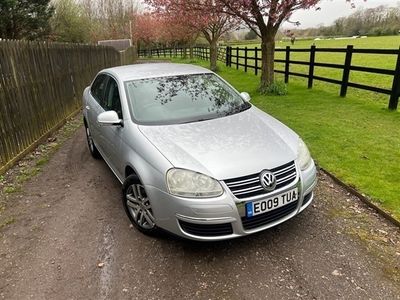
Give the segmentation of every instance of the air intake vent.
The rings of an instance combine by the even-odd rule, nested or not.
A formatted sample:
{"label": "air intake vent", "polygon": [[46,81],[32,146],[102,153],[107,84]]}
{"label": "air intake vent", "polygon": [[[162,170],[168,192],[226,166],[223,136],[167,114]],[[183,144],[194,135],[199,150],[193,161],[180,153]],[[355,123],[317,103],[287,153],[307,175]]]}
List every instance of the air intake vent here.
{"label": "air intake vent", "polygon": [[212,237],[213,236],[220,236],[229,235],[233,233],[233,231],[231,223],[217,224],[199,224],[191,223],[179,220],[179,223],[183,231],[187,232],[186,233],[198,236]]}

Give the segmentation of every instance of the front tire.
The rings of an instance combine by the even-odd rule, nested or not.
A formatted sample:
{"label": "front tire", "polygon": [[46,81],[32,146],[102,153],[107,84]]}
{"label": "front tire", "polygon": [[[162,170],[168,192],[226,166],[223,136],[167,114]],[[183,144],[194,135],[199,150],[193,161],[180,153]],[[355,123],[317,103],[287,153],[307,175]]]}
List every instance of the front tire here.
{"label": "front tire", "polygon": [[158,232],[158,228],[156,225],[154,215],[152,210],[151,203],[144,188],[139,179],[136,175],[129,175],[126,179],[123,185],[123,204],[125,211],[129,218],[132,224],[140,231],[148,235],[153,235]]}

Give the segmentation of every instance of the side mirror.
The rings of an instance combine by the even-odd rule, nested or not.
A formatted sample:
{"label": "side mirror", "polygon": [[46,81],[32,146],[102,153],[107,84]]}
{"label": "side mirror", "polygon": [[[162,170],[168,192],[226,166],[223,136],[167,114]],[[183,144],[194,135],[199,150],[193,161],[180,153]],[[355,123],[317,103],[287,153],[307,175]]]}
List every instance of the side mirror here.
{"label": "side mirror", "polygon": [[106,111],[104,112],[99,114],[97,118],[97,122],[102,126],[123,126],[123,123],[121,119],[119,119],[118,114],[114,111]]}
{"label": "side mirror", "polygon": [[241,95],[241,96],[244,101],[249,102],[250,102],[251,98],[249,94],[247,92],[243,92],[239,94]]}

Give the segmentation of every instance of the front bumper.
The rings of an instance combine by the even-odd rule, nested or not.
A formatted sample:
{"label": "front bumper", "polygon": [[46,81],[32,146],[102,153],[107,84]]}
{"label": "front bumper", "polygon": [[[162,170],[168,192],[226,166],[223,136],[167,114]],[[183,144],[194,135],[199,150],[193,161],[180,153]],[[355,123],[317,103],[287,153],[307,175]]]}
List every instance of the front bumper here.
{"label": "front bumper", "polygon": [[[316,169],[313,162],[308,169],[300,172],[298,168],[297,177],[295,181],[281,189],[268,194],[261,196],[243,199],[238,199],[234,196],[226,185],[222,182],[225,192],[220,196],[215,198],[201,199],[193,199],[177,197],[163,191],[153,186],[146,186],[146,191],[149,197],[152,201],[152,207],[157,226],[179,236],[193,240],[206,241],[213,241],[229,239],[255,233],[277,225],[295,216],[308,207],[313,200],[313,190],[316,184]],[[269,198],[298,186],[299,198],[292,207],[284,206],[284,211],[276,211],[271,221],[267,223],[263,222],[261,226],[251,227],[244,225],[246,219],[245,214],[245,205],[247,202]]]}

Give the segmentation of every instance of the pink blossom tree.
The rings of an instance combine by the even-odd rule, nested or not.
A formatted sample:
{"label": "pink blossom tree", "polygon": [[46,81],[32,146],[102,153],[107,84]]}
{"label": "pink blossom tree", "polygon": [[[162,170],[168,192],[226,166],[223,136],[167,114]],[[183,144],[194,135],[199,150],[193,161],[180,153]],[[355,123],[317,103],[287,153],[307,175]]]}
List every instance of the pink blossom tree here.
{"label": "pink blossom tree", "polygon": [[[314,8],[318,9],[317,5],[320,3],[320,0],[215,0],[220,4],[221,12],[238,17],[251,29],[255,31],[261,39],[262,59],[261,81],[260,90],[264,91],[268,86],[274,82],[274,65],[275,43],[275,37],[281,24],[286,21],[291,22],[290,18],[295,11]],[[355,7],[354,0],[346,0],[353,9]]]}
{"label": "pink blossom tree", "polygon": [[156,43],[160,40],[161,32],[162,25],[159,18],[154,15],[146,13],[146,14],[137,15],[133,18],[134,22],[132,25],[132,37],[135,43],[148,45]]}
{"label": "pink blossom tree", "polygon": [[185,45],[193,43],[193,41],[198,36],[198,32],[189,27],[180,19],[173,19],[166,15],[155,13],[144,13],[146,14],[135,15],[133,19],[132,30],[132,37],[135,42],[149,46],[157,45],[161,44],[165,46],[175,46],[176,44]]}
{"label": "pink blossom tree", "polygon": [[157,13],[168,15],[170,19],[180,19],[187,27],[191,28],[195,31],[201,32],[210,45],[210,69],[214,71],[217,69],[218,43],[219,39],[225,34],[230,31],[237,28],[240,21],[235,14],[225,14],[222,9],[222,4],[214,0],[146,0],[146,2],[152,6]]}

